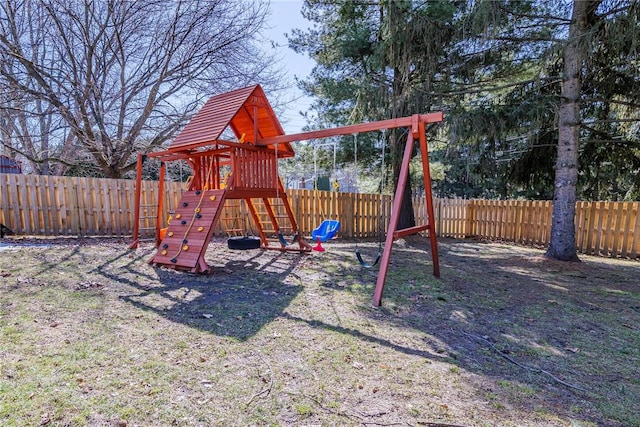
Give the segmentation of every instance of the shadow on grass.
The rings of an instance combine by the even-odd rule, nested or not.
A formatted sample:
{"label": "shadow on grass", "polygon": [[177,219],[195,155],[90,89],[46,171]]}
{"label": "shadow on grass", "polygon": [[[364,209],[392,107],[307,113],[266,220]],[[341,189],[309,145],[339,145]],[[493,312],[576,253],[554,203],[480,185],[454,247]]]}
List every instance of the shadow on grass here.
{"label": "shadow on grass", "polygon": [[[153,312],[175,322],[218,335],[231,337],[241,341],[247,340],[261,330],[267,324],[279,316],[302,289],[294,272],[301,259],[299,255],[286,254],[255,250],[234,253],[235,259],[212,265],[212,273],[208,275],[199,275],[162,268],[154,268],[156,276],[144,273],[141,280],[124,279],[126,283],[137,291],[120,297],[124,301],[144,310]],[[140,275],[133,263],[126,268],[132,274]],[[103,273],[108,279],[123,281],[122,277],[115,277],[115,274]]]}
{"label": "shadow on grass", "polygon": [[[95,269],[107,278],[129,285],[135,291],[119,297],[130,304],[197,329],[245,342],[277,317],[318,330],[326,330],[353,338],[360,343],[372,343],[399,353],[452,364],[471,374],[467,378],[479,392],[479,398],[494,403],[497,411],[506,405],[569,419],[587,420],[605,426],[633,425],[639,421],[632,408],[640,397],[640,385],[637,380],[640,340],[640,311],[640,264],[612,267],[596,260],[570,264],[544,259],[542,251],[466,241],[442,240],[439,245],[442,279],[434,279],[427,239],[407,238],[394,247],[381,310],[368,309],[378,269],[360,269],[352,255],[343,248],[304,263],[305,256],[266,251],[216,252],[211,276],[198,276],[165,269],[141,269],[139,260],[125,261],[124,270]],[[332,312],[331,302],[348,305],[349,323],[345,325]],[[407,331],[421,338],[407,341],[387,339],[392,331]],[[379,329],[364,333],[367,320],[376,324]],[[302,304],[294,301],[300,296],[317,299]],[[370,242],[369,249],[374,254],[375,244]],[[349,303],[345,296],[353,296]]]}
{"label": "shadow on grass", "polygon": [[[129,272],[129,279],[116,270],[112,272],[104,268],[106,264],[97,267],[93,270],[108,279],[128,285],[137,292],[119,297],[124,301],[146,311],[151,311],[172,321],[221,336],[226,336],[242,341],[248,340],[276,318],[291,320],[319,330],[326,330],[353,337],[361,341],[380,345],[397,352],[439,361],[447,361],[447,355],[393,342],[387,339],[316,318],[309,319],[293,315],[288,310],[293,300],[303,291],[309,291],[309,277],[301,277],[300,268],[307,255],[258,250],[246,251],[229,251],[218,246],[211,251],[217,253],[215,259],[207,258],[213,270],[209,276],[191,274],[163,268],[154,268],[155,276],[138,268],[141,259],[126,260],[127,254],[123,254],[108,263],[116,261],[125,262],[121,268]],[[334,276],[343,276],[345,272],[337,271],[318,283],[323,288],[339,290],[343,288],[334,282]],[[368,269],[368,279],[375,278],[376,269]],[[236,257],[229,260],[224,257]]]}
{"label": "shadow on grass", "polygon": [[440,355],[417,348],[397,344],[390,341],[390,340],[366,334],[358,330],[337,325],[330,324],[322,321],[305,319],[288,313],[284,313],[281,317],[290,320],[303,323],[315,329],[322,329],[346,335],[349,335],[363,342],[378,344],[394,351],[408,355],[416,356],[430,360],[451,361],[446,355]]}
{"label": "shadow on grass", "polygon": [[[443,239],[439,243],[442,277],[438,280],[431,275],[431,256],[427,249],[428,240],[419,238],[408,238],[394,248],[386,283],[382,309],[372,316],[386,315],[385,321],[401,327],[408,327],[435,337],[444,344],[453,363],[486,379],[487,397],[535,412],[549,407],[549,412],[568,418],[586,419],[601,425],[640,425],[640,418],[632,408],[640,397],[640,384],[637,380],[640,356],[640,317],[637,308],[640,304],[640,265],[632,262],[621,265],[606,264],[602,259],[589,258],[580,263],[566,263],[545,258],[542,251],[522,247]],[[351,288],[363,298],[370,298],[371,287]]]}

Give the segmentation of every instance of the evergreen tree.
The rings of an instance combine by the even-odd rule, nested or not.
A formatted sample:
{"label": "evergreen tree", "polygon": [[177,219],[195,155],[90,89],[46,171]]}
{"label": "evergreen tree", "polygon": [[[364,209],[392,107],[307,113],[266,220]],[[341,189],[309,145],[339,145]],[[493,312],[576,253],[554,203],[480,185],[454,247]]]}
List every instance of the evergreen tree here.
{"label": "evergreen tree", "polygon": [[[329,2],[317,0],[306,0],[302,14],[315,25],[310,31],[296,31],[289,43],[298,53],[306,53],[317,62],[310,79],[302,83],[302,88],[317,100],[311,107],[317,112],[320,126],[332,126],[401,117],[430,111],[437,101],[433,96],[435,86],[439,85],[438,76],[446,57],[446,46],[451,43],[457,5],[450,2],[429,2],[419,3],[403,0],[373,2],[369,1],[347,1]],[[368,172],[377,167],[380,153],[375,134],[358,135],[358,158],[369,164]],[[399,175],[406,134],[399,130],[387,132],[390,151],[394,183]],[[406,186],[398,227],[405,228],[415,224],[411,202],[411,185]],[[353,144],[351,138],[345,138],[343,145],[343,160],[351,156]]]}
{"label": "evergreen tree", "polygon": [[[492,46],[504,40],[521,43],[520,50],[529,61],[519,77],[515,73],[509,78],[482,83],[481,79],[469,79],[471,90],[477,89],[476,94],[456,103],[447,114],[452,125],[451,142],[443,161],[452,166],[439,190],[447,194],[488,197],[522,197],[549,200],[553,195],[558,136],[558,112],[560,108],[563,67],[562,51],[567,42],[572,3],[544,1],[531,4],[536,7],[528,12],[508,6],[508,12],[522,29],[536,28],[536,32],[506,35],[490,29],[482,37]],[[640,163],[638,156],[638,139],[640,80],[637,71],[640,36],[637,1],[604,1],[589,16],[589,30],[584,34],[585,58],[581,67],[580,130],[577,194],[580,199],[605,199],[632,200],[638,197]],[[499,2],[491,2],[495,9]]]}
{"label": "evergreen tree", "polygon": [[[303,87],[318,99],[313,107],[324,126],[401,116],[432,109],[445,111],[447,144],[438,144],[430,158],[443,163],[444,179],[436,184],[436,195],[501,198],[520,197],[555,200],[554,237],[564,243],[550,247],[548,255],[564,259],[574,259],[573,226],[569,221],[576,197],[632,200],[640,194],[640,79],[638,75],[640,36],[640,6],[637,0],[564,1],[538,0],[519,1],[495,0],[437,2],[386,1],[332,2],[307,0],[304,11],[315,26],[309,32],[297,32],[291,40],[292,47],[315,58],[319,64]],[[397,172],[399,147],[404,141],[396,136],[390,141]]]}

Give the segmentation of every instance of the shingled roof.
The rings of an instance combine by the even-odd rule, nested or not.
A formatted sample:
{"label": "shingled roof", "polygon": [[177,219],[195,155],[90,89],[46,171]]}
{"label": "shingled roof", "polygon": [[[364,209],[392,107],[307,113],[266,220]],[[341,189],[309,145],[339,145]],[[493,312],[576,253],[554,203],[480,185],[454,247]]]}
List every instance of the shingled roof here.
{"label": "shingled roof", "polygon": [[[215,144],[227,127],[233,132],[239,141],[243,136],[246,143],[254,144],[256,139],[261,139],[285,134],[265,94],[260,85],[256,85],[213,96],[205,104],[188,123],[169,146],[169,151],[173,152],[197,148]],[[293,151],[289,143],[278,144],[278,152],[284,156],[293,155]],[[257,130],[253,127],[257,121]]]}

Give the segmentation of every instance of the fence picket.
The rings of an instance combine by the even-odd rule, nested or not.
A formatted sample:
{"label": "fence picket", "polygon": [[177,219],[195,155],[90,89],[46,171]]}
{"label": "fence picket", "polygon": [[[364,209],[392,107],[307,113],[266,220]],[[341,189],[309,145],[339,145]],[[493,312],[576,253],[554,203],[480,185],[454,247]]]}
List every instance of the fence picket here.
{"label": "fence picket", "polygon": [[632,251],[633,243],[633,237],[634,233],[633,226],[636,214],[635,210],[636,203],[624,203],[625,208],[625,212],[623,221],[623,225],[620,231],[622,236],[621,250],[620,255],[622,257],[628,257]]}
{"label": "fence picket", "polygon": [[631,239],[631,249],[630,258],[637,258],[640,253],[640,202],[636,202],[632,204],[633,208],[632,211],[635,216],[635,225],[633,229],[633,236]]}
{"label": "fence picket", "polygon": [[620,233],[621,223],[622,217],[623,205],[618,202],[612,203],[613,207],[613,214],[611,220],[611,227],[610,231],[611,235],[610,245],[609,256],[616,257],[620,251],[619,245],[620,243]]}

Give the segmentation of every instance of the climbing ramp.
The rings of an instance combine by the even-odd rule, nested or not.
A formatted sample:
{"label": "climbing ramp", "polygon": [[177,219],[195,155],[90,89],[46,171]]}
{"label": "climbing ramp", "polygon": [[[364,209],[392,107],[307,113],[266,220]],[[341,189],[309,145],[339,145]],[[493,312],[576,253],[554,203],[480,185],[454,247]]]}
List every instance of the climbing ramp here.
{"label": "climbing ramp", "polygon": [[156,253],[148,263],[197,273],[208,273],[210,268],[206,262],[204,256],[209,242],[213,235],[215,226],[220,216],[225,199],[225,190],[196,190],[184,192],[177,208]]}

